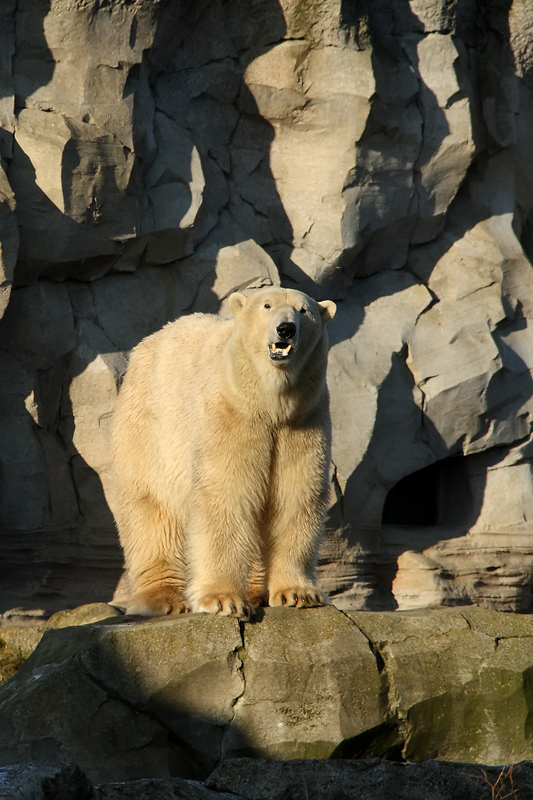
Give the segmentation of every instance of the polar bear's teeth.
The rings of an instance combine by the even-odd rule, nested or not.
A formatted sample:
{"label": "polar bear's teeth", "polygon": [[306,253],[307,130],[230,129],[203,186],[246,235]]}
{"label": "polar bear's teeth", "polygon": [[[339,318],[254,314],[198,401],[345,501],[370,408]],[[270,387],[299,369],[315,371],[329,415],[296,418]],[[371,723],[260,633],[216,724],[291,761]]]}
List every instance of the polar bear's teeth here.
{"label": "polar bear's teeth", "polygon": [[270,345],[270,350],[271,356],[279,358],[283,358],[288,357],[292,348],[292,344],[274,343]]}

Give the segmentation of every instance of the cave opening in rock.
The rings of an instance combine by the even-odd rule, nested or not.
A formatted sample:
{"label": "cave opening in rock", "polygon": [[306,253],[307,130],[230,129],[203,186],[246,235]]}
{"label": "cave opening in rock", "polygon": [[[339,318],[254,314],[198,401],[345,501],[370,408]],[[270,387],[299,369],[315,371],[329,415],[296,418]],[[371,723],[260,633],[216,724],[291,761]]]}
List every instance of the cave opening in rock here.
{"label": "cave opening in rock", "polygon": [[467,525],[474,514],[474,504],[466,457],[450,457],[437,462],[402,478],[388,493],[383,510],[382,523],[386,525],[430,526],[443,525]]}

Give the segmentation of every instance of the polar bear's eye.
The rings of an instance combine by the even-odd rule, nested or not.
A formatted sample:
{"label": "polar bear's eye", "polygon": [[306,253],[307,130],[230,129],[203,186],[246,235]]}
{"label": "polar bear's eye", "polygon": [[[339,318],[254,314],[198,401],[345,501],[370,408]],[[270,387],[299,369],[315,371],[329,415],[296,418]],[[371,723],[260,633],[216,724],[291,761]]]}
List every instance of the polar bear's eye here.
{"label": "polar bear's eye", "polygon": [[300,310],[300,313],[304,314],[307,313],[307,309],[304,307],[303,306]]}
{"label": "polar bear's eye", "polygon": [[264,306],[265,309],[269,309],[271,308],[271,304],[267,303],[265,303]]}

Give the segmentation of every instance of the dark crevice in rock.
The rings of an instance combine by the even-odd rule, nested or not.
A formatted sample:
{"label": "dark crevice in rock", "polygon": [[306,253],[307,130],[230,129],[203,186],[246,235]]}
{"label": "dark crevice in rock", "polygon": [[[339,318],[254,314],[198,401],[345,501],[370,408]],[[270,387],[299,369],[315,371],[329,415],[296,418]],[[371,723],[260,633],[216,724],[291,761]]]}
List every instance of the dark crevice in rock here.
{"label": "dark crevice in rock", "polygon": [[383,525],[434,526],[442,525],[451,526],[461,531],[466,530],[478,516],[470,483],[471,479],[468,470],[468,456],[454,456],[440,460],[406,476],[391,488],[384,503],[382,518]]}
{"label": "dark crevice in rock", "polygon": [[339,759],[350,759],[383,758],[389,761],[404,762],[403,749],[405,745],[405,739],[402,733],[401,728],[396,718],[391,718],[374,728],[367,730],[352,738],[344,741],[335,749],[330,758]]}
{"label": "dark crevice in rock", "polygon": [[240,700],[244,697],[246,688],[245,659],[246,645],[245,641],[246,627],[246,622],[238,619],[239,630],[241,638],[241,645],[236,647],[228,655],[228,661],[231,665],[240,674],[242,681],[242,691],[233,699],[232,706],[232,718],[226,726],[222,730],[220,745],[220,761],[223,760],[228,749],[228,739],[235,738],[234,731],[231,730],[235,720],[236,708]]}

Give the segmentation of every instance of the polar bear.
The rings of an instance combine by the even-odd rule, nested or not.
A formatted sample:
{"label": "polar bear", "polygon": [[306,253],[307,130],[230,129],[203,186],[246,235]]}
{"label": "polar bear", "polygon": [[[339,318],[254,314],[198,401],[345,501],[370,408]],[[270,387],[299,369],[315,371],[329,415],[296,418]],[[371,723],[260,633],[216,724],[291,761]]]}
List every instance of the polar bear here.
{"label": "polar bear", "polygon": [[228,299],[234,319],[198,313],[178,319],[144,340],[134,349],[114,413],[112,443],[116,504],[115,515],[132,593],[126,613],[147,616],[195,611],[249,618],[259,604],[311,607],[329,602],[314,580],[314,570],[328,498],[331,433],[326,375],[328,344],[326,326],[337,311],[333,301],[316,302],[300,291],[266,287],[247,297],[237,292]]}

